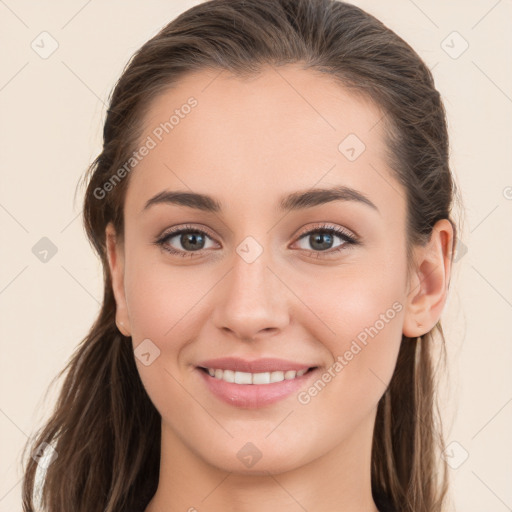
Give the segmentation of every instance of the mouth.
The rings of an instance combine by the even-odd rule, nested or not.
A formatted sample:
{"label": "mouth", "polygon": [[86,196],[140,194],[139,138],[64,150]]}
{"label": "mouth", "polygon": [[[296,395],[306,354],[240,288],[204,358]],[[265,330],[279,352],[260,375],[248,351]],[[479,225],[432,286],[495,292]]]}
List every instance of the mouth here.
{"label": "mouth", "polygon": [[312,380],[321,373],[320,367],[316,366],[302,368],[298,370],[279,370],[255,373],[236,370],[197,366],[196,371],[200,379],[204,383],[206,392],[211,396],[228,405],[242,409],[259,409],[270,406],[299,393],[301,389],[307,387]]}
{"label": "mouth", "polygon": [[267,385],[282,382],[286,380],[297,380],[318,368],[317,366],[295,370],[289,370],[285,371],[281,370],[254,373],[234,370],[199,366],[198,369],[214,379],[223,381],[231,384],[246,385]]}

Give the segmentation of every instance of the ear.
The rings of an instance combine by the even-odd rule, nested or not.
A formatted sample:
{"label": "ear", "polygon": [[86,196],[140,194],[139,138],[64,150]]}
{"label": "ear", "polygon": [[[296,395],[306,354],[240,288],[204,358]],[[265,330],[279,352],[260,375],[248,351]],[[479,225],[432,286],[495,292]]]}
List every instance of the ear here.
{"label": "ear", "polygon": [[106,244],[108,261],[109,265],[113,291],[116,303],[116,325],[123,335],[128,337],[131,336],[131,330],[125,295],[124,284],[124,251],[123,242],[116,233],[113,224],[110,222],[106,227],[105,233],[106,237]]}
{"label": "ear", "polygon": [[403,334],[408,337],[415,338],[430,331],[438,322],[446,302],[451,271],[453,244],[453,227],[448,219],[441,219],[435,224],[430,239],[425,246],[415,246],[415,269],[410,278],[403,329]]}

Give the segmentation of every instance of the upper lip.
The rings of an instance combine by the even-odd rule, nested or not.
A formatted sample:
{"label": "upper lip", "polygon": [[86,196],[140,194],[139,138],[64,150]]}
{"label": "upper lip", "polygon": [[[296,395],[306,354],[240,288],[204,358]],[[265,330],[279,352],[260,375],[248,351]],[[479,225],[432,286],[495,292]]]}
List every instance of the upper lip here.
{"label": "upper lip", "polygon": [[235,357],[222,357],[224,358],[210,359],[202,362],[197,366],[205,368],[228,370],[252,373],[262,373],[276,371],[287,371],[292,370],[297,371],[314,367],[314,365],[300,363],[276,358],[262,358],[254,360],[246,360]]}

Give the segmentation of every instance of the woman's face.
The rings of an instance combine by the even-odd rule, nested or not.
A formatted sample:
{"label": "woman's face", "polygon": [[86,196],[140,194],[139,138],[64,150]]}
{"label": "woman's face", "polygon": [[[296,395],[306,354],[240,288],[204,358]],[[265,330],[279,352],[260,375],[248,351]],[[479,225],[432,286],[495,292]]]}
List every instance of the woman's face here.
{"label": "woman's face", "polygon": [[[280,472],[300,466],[355,443],[369,448],[377,405],[392,376],[407,315],[409,286],[406,276],[406,194],[386,165],[382,112],[323,75],[294,66],[267,68],[258,76],[244,79],[211,70],[189,75],[153,101],[144,118],[144,129],[126,195],[124,239],[110,255],[117,305],[117,319],[132,337],[139,373],[148,394],[162,417],[163,442],[225,471]],[[265,358],[284,360],[260,366],[243,365]],[[316,368],[294,379],[285,370]],[[229,370],[210,376],[201,366]],[[227,360],[205,363],[217,358],[236,358],[242,361]]]}

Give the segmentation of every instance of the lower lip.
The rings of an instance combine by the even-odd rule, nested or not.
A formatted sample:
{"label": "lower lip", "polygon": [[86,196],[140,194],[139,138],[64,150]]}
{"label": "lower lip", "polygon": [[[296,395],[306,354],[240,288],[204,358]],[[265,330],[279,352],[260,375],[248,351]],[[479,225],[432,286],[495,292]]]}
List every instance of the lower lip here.
{"label": "lower lip", "polygon": [[224,402],[237,407],[249,409],[254,409],[273,404],[287,397],[298,390],[305,385],[305,382],[319,369],[316,368],[307,372],[301,376],[275,383],[255,385],[250,383],[246,385],[226,382],[226,381],[212,377],[207,372],[197,368],[197,370],[201,375],[210,391],[217,397]]}

